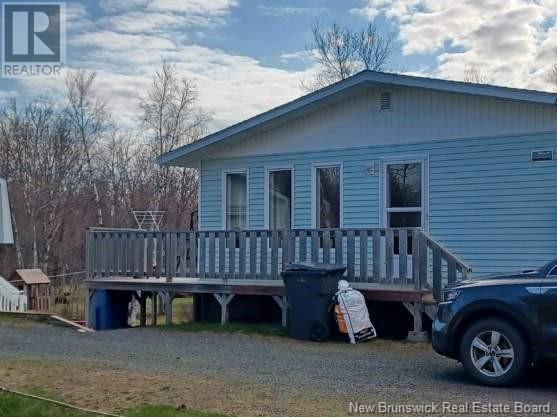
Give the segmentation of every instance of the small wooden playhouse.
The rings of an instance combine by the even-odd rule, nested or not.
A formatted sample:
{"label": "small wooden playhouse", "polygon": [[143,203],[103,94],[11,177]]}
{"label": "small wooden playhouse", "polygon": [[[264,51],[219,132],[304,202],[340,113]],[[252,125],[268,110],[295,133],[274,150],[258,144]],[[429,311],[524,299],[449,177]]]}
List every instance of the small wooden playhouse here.
{"label": "small wooden playhouse", "polygon": [[27,305],[29,310],[38,311],[49,311],[50,305],[50,279],[39,269],[19,269],[14,271],[9,280],[14,286],[21,290],[24,290],[27,297]]}

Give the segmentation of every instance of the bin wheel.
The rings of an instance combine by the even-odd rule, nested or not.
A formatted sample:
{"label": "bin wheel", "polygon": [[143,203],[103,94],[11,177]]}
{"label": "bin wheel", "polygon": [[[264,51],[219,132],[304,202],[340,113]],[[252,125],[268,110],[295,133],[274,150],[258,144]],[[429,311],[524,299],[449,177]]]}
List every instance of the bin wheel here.
{"label": "bin wheel", "polygon": [[310,335],[311,340],[315,341],[320,342],[326,341],[329,337],[329,327],[324,323],[320,321],[314,321],[311,326]]}

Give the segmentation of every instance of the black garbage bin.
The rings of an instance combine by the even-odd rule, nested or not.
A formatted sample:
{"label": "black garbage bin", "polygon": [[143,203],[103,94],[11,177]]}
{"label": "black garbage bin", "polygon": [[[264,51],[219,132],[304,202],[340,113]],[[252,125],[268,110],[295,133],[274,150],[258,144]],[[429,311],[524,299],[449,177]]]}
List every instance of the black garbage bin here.
{"label": "black garbage bin", "polygon": [[337,290],[338,282],[341,278],[346,268],[342,265],[337,265],[317,263],[300,263],[296,264],[289,264],[281,274],[285,285],[285,292],[289,302],[288,315],[288,336],[298,339],[306,340],[323,341],[327,340],[331,332],[332,316],[329,311],[333,295]]}

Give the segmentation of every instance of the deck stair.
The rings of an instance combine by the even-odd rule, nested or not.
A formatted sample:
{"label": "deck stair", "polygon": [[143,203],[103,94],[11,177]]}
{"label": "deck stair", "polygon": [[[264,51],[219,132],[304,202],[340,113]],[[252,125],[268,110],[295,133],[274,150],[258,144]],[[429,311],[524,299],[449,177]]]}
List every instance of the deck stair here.
{"label": "deck stair", "polygon": [[0,311],[14,312],[18,311],[22,312],[27,310],[27,297],[24,292],[19,290],[4,278],[0,276]]}

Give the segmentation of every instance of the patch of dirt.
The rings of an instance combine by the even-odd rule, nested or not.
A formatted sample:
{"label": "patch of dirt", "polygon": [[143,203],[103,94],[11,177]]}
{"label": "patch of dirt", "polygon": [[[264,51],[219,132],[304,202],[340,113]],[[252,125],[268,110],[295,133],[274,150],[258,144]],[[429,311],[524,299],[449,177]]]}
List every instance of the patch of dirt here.
{"label": "patch of dirt", "polygon": [[4,360],[0,365],[0,381],[8,388],[24,390],[44,390],[73,404],[88,408],[114,412],[144,404],[161,404],[222,413],[237,417],[290,416],[337,416],[346,413],[346,405],[341,401],[273,390],[236,381],[196,376],[178,378],[173,375],[135,372],[101,364],[34,360]]}

